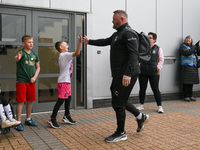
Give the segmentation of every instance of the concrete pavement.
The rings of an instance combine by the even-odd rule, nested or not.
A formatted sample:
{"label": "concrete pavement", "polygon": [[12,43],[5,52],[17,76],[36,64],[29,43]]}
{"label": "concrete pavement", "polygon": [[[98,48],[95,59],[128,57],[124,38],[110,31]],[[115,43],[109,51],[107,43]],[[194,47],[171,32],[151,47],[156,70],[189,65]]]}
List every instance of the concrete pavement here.
{"label": "concrete pavement", "polygon": [[[32,118],[39,124],[38,127],[32,127],[24,125],[24,131],[19,132],[12,128],[10,133],[0,135],[0,150],[11,150],[15,149],[24,150],[28,150],[32,149],[37,150],[63,150],[67,149],[74,150],[104,150],[108,149],[119,150],[170,150],[196,150],[200,149],[200,98],[197,98],[197,102],[186,102],[181,100],[165,101],[163,102],[164,114],[157,114],[157,107],[155,102],[145,103],[143,112],[150,115],[150,119],[141,133],[136,133],[137,125],[134,116],[127,111],[127,116],[125,129],[127,136],[127,141],[122,141],[115,143],[106,143],[104,139],[115,132],[116,126],[116,119],[114,111],[111,107],[94,109],[71,110],[72,118],[77,121],[77,125],[68,125],[63,123],[62,120],[63,111],[60,111],[57,118],[58,122],[62,127],[58,129],[53,129],[46,123],[50,116],[51,112],[45,113],[33,114]],[[21,118],[24,124],[25,115]],[[138,104],[134,105],[138,107]]]}

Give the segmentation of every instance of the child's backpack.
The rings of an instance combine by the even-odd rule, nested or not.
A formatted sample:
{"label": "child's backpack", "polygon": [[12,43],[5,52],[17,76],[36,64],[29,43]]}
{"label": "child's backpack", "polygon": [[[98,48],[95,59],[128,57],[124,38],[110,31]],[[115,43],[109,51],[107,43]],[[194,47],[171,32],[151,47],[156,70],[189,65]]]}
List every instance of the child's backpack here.
{"label": "child's backpack", "polygon": [[139,46],[138,51],[139,49],[139,54],[138,58],[139,56],[139,60],[140,64],[142,62],[146,62],[150,60],[151,58],[151,45],[149,37],[143,33],[144,32],[139,33],[132,29],[128,27],[126,28],[125,29],[137,34],[139,39]]}

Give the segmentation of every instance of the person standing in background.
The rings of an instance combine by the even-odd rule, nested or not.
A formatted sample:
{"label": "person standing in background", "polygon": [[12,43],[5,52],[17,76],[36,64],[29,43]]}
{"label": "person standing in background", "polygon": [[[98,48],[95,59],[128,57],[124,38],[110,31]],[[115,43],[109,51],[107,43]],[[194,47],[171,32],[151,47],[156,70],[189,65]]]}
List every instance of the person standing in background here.
{"label": "person standing in background", "polygon": [[185,37],[184,43],[181,44],[180,47],[179,51],[181,56],[181,61],[180,78],[183,85],[182,89],[184,98],[184,101],[190,102],[191,101],[196,101],[196,100],[193,96],[193,84],[198,84],[199,82],[198,66],[197,65],[198,57],[200,54],[200,53],[196,45],[193,45],[193,41],[190,35],[189,35]]}
{"label": "person standing in background", "polygon": [[149,81],[151,88],[154,94],[154,97],[156,101],[158,108],[158,113],[162,113],[164,112],[161,101],[161,94],[159,88],[160,70],[162,69],[164,61],[163,51],[162,50],[157,44],[157,34],[152,32],[149,32],[148,35],[151,45],[151,59],[147,62],[143,62],[140,64],[140,68],[141,72],[139,76],[139,80],[140,90],[139,92],[140,106],[137,107],[138,110],[140,110],[144,109],[144,104],[146,93],[147,86],[148,82]]}

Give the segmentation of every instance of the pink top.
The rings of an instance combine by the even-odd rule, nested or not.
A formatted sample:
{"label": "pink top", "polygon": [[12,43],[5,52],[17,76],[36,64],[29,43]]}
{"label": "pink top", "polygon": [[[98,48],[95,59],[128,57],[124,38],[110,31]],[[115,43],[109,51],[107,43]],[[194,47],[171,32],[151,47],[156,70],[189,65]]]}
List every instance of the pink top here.
{"label": "pink top", "polygon": [[[162,48],[159,47],[158,55],[159,59],[157,66],[157,70],[160,71],[162,69],[164,61],[164,58]],[[157,42],[155,43],[154,44],[154,45],[158,43]]]}

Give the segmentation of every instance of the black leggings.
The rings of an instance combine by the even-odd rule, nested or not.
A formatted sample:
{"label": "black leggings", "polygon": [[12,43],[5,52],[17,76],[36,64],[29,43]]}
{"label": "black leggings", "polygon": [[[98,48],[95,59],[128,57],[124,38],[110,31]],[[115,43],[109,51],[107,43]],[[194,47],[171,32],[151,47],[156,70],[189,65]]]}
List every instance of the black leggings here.
{"label": "black leggings", "polygon": [[156,101],[158,106],[159,106],[163,105],[161,103],[161,94],[159,88],[159,80],[160,76],[158,75],[148,75],[150,76],[141,74],[139,76],[139,82],[140,88],[139,95],[140,103],[143,104],[144,104],[145,96],[146,96],[146,92],[148,81],[149,80],[151,88],[154,94],[154,97]]}
{"label": "black leggings", "polygon": [[70,114],[69,110],[70,108],[71,96],[69,96],[68,99],[64,99],[58,98],[58,100],[55,105],[52,113],[51,118],[56,118],[58,111],[65,100],[65,116],[69,116]]}

